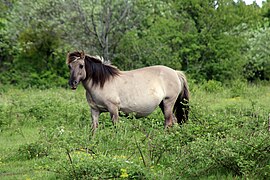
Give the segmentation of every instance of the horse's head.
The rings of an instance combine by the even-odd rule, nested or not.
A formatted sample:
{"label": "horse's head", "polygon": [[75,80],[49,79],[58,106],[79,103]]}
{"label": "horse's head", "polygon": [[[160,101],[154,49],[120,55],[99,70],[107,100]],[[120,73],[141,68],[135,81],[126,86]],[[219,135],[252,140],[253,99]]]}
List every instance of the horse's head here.
{"label": "horse's head", "polygon": [[78,84],[86,78],[85,61],[85,54],[82,50],[82,52],[75,51],[77,52],[69,53],[68,52],[67,59],[67,64],[70,70],[70,75],[69,84],[71,88],[71,89],[76,90]]}

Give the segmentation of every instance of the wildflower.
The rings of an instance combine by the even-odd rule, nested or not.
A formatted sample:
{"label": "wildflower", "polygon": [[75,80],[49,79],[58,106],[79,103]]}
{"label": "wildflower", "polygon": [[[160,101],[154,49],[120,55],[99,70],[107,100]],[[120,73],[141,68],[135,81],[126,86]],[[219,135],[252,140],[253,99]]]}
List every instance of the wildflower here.
{"label": "wildflower", "polygon": [[125,169],[121,169],[121,173],[120,177],[123,178],[127,178],[128,177],[127,170]]}
{"label": "wildflower", "polygon": [[61,136],[64,132],[64,128],[60,128],[59,133]]}

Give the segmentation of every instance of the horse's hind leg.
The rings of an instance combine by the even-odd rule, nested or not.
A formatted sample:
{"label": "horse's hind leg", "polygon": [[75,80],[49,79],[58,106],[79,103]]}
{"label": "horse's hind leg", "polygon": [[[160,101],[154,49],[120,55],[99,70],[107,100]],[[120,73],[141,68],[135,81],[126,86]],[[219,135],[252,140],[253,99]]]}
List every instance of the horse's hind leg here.
{"label": "horse's hind leg", "polygon": [[[164,107],[163,100],[159,105],[160,109],[161,109],[164,116],[165,117],[164,111]],[[173,118],[172,116],[173,124],[177,123],[177,119],[174,114],[172,114]]]}
{"label": "horse's hind leg", "polygon": [[167,99],[164,99],[162,103],[164,104],[159,106],[161,107],[161,108],[163,112],[165,120],[165,128],[172,126],[174,122],[175,118],[173,114],[173,107],[175,102],[176,101],[170,98]]}

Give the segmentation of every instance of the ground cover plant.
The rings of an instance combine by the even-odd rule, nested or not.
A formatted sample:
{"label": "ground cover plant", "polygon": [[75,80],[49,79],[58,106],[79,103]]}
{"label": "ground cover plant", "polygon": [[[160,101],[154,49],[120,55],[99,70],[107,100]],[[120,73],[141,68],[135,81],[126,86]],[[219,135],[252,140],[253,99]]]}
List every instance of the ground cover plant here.
{"label": "ground cover plant", "polygon": [[137,119],[132,116],[120,118],[116,128],[112,124],[108,114],[102,114],[99,127],[94,137],[91,135],[90,114],[82,86],[75,92],[65,88],[39,89],[19,89],[8,86],[0,86],[0,179],[218,179],[270,179],[270,146],[268,126],[268,116],[270,112],[270,88],[268,84],[252,85],[240,81],[236,81],[230,85],[224,85],[216,81],[210,81],[194,85],[190,80],[191,98],[191,109],[189,122],[181,126],[175,126],[165,131],[163,127],[164,123],[161,111],[157,110],[147,118]]}

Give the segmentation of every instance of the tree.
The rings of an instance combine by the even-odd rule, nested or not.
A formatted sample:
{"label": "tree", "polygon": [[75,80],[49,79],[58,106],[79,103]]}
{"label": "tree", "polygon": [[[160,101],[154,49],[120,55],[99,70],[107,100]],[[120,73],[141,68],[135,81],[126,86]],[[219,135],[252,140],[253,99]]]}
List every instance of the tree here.
{"label": "tree", "polygon": [[[241,55],[242,44],[244,46],[244,38],[241,33],[244,27],[249,27],[256,18],[258,16],[254,16],[254,19],[250,18],[256,13],[256,9],[249,11],[249,15],[247,16],[246,5],[240,3],[236,3],[232,0],[222,0],[218,1],[212,0],[185,0],[181,1],[177,1],[175,6],[180,14],[193,21],[198,32],[197,45],[199,48],[200,54],[197,60],[193,58],[193,61],[186,60],[187,64],[190,64],[188,70],[190,73],[195,75],[204,79],[213,79],[221,81],[238,78],[242,75],[238,72],[241,72],[245,60]],[[242,25],[246,23],[246,26]]]}
{"label": "tree", "polygon": [[125,69],[132,69],[140,67],[161,64],[178,69],[187,69],[184,62],[186,58],[192,59],[196,57],[196,53],[197,47],[195,42],[197,34],[196,29],[193,22],[183,16],[178,14],[175,10],[174,5],[171,1],[140,0],[136,2],[133,9],[137,12],[137,16],[135,19],[135,24],[133,29],[127,32],[117,48],[117,55],[114,62]]}
{"label": "tree", "polygon": [[8,21],[7,17],[13,6],[13,5],[12,1],[6,0],[1,0],[0,7],[0,72],[2,72],[8,69],[8,65],[12,62],[13,59],[12,54],[13,54],[12,49],[12,43],[9,42],[9,37],[7,25]]}
{"label": "tree", "polygon": [[148,28],[140,31],[136,30],[128,32],[123,39],[120,44],[118,48],[118,55],[114,62],[120,65],[125,69],[132,69],[147,66],[160,64],[168,66],[177,69],[184,69],[183,65],[186,58],[192,59],[196,57],[196,51],[198,47],[195,42],[197,34],[192,22],[178,22],[177,19],[161,17],[156,17],[155,22]]}
{"label": "tree", "polygon": [[[16,84],[22,83],[26,86],[33,82],[33,77],[38,78],[44,82],[42,83],[49,83],[53,82],[56,84],[59,82],[64,82],[60,79],[67,76],[67,72],[63,65],[63,60],[67,51],[61,37],[63,32],[61,31],[62,25],[61,20],[62,2],[57,2],[50,0],[29,1],[27,0],[23,1],[17,0],[12,5],[12,9],[8,12],[6,27],[7,30],[5,36],[9,45],[9,51],[12,51],[12,66],[5,70],[5,74],[1,77],[2,81],[7,81]],[[48,78],[53,77],[51,82],[45,82],[44,78]]]}
{"label": "tree", "polygon": [[94,52],[102,55],[105,60],[110,60],[113,56],[118,43],[125,32],[132,26],[129,21],[130,11],[132,7],[132,1],[126,0],[117,1],[111,0],[100,0],[102,1],[94,0],[85,1],[79,0],[72,0],[72,6],[76,10],[76,14],[73,18],[77,19],[75,26],[83,29],[81,36],[83,36],[85,42],[81,43],[85,46],[83,49],[89,49],[91,53]]}
{"label": "tree", "polygon": [[255,30],[249,31],[248,34],[248,46],[247,57],[247,61],[244,67],[244,74],[246,78],[250,81],[261,80],[270,80],[270,54],[269,50],[270,42],[270,31],[269,22],[265,22],[265,24],[261,27]]}

